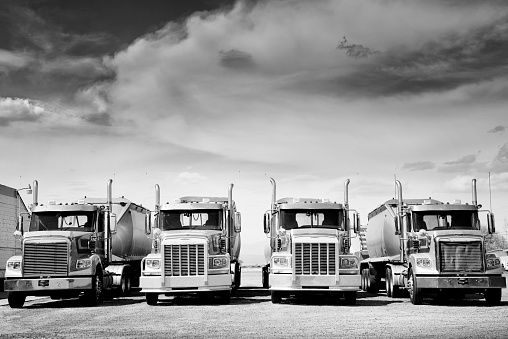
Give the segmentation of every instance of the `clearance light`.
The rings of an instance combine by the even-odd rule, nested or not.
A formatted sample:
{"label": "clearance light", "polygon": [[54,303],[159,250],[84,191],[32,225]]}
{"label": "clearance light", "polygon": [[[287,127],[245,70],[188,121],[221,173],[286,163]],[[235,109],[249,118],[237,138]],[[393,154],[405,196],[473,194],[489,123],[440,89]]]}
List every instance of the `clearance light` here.
{"label": "clearance light", "polygon": [[49,202],[48,200],[48,205],[56,205],[56,201],[54,200],[50,200]]}
{"label": "clearance light", "polygon": [[461,200],[459,199],[455,199],[454,202],[454,204],[461,204]]}
{"label": "clearance light", "polygon": [[322,202],[325,203],[329,203],[330,201],[330,199],[326,198],[322,199]]}
{"label": "clearance light", "polygon": [[487,269],[492,269],[499,268],[501,265],[500,259],[496,257],[491,257],[493,258],[487,258]]}
{"label": "clearance light", "polygon": [[83,200],[78,200],[77,203],[79,205],[84,205],[85,203],[85,201]]}
{"label": "clearance light", "polygon": [[357,268],[358,266],[358,261],[356,258],[352,257],[346,258],[348,257],[343,257],[345,258],[340,258],[339,264],[339,268],[342,269]]}
{"label": "clearance light", "polygon": [[298,198],[294,198],[293,201],[295,203],[299,203],[300,201],[300,199]]}
{"label": "clearance light", "polygon": [[273,258],[274,266],[289,267],[290,265],[290,261],[288,257],[275,257]]}
{"label": "clearance light", "polygon": [[422,267],[430,268],[431,266],[431,260],[427,258],[417,258],[416,262],[417,266]]}
{"label": "clearance light", "polygon": [[76,262],[76,269],[85,269],[91,267],[92,262],[91,259],[78,259]]}
{"label": "clearance light", "polygon": [[424,205],[431,205],[432,203],[431,199],[425,199],[424,201]]}
{"label": "clearance light", "polygon": [[14,270],[20,270],[21,266],[21,261],[8,261],[7,264],[7,269]]}
{"label": "clearance light", "polygon": [[147,268],[158,269],[160,268],[160,259],[147,259],[145,262]]}
{"label": "clearance light", "polygon": [[204,203],[209,203],[210,201],[210,199],[208,198],[203,198],[202,201]]}

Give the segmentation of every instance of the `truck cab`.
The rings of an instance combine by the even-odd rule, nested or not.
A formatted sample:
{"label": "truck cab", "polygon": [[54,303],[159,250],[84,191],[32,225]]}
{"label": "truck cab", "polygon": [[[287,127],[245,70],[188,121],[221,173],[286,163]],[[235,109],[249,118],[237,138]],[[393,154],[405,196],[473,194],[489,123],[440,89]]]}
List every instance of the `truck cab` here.
{"label": "truck cab", "polygon": [[152,253],[143,259],[140,285],[149,305],[157,304],[159,295],[206,294],[218,296],[221,303],[228,303],[231,295],[239,288],[241,281],[241,268],[239,260],[240,248],[241,215],[236,210],[236,205],[232,198],[232,192],[233,184],[231,184],[228,197],[214,197],[192,196],[181,197],[174,202],[160,205],[160,192],[157,184],[156,189],[156,201],[155,227]]}
{"label": "truck cab", "polygon": [[[359,289],[360,282],[359,259],[350,253],[351,233],[359,225],[357,212],[349,209],[347,199],[347,187],[349,179],[346,183],[345,204],[332,202],[327,199],[305,198],[286,198],[275,200],[275,180],[271,179],[274,188],[272,207],[265,215],[264,222],[264,232],[268,235],[269,243],[265,252],[265,257],[268,263],[263,268],[262,278],[264,287],[270,289],[272,303],[280,303],[283,297],[305,293],[334,293],[343,296],[347,304],[354,304],[356,300],[356,293]],[[350,226],[349,212],[353,212],[353,226]]]}

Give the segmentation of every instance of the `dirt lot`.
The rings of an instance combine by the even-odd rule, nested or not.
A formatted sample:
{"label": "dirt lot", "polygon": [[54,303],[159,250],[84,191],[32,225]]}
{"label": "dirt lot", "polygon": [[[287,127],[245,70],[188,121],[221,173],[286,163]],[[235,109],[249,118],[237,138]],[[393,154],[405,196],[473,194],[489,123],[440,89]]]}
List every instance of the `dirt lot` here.
{"label": "dirt lot", "polygon": [[488,308],[482,300],[448,301],[437,304],[428,302],[420,306],[413,306],[407,298],[392,299],[382,295],[359,294],[356,306],[348,306],[322,298],[284,300],[282,304],[276,305],[271,303],[268,291],[261,289],[260,270],[244,269],[242,276],[242,288],[229,305],[217,305],[214,301],[195,298],[165,298],[156,306],[148,306],[140,293],[134,293],[129,297],[107,300],[98,307],[85,307],[77,300],[54,301],[48,298],[30,298],[23,309],[11,309],[5,300],[0,300],[0,338],[48,338],[71,337],[106,338],[159,338],[176,337],[221,338],[275,338],[314,337],[381,338],[508,338],[508,290],[503,290],[502,305]]}

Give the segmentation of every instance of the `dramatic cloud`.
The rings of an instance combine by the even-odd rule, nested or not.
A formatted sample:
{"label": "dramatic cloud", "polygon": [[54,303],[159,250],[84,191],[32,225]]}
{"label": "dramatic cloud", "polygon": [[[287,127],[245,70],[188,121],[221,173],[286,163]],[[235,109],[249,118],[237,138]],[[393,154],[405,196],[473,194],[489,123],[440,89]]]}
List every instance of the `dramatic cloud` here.
{"label": "dramatic cloud", "polygon": [[25,121],[32,122],[38,120],[44,112],[44,108],[37,105],[33,103],[26,99],[12,98],[0,98],[0,127],[8,126],[13,122],[21,121]]}
{"label": "dramatic cloud", "polygon": [[433,169],[435,168],[435,164],[433,162],[427,161],[419,161],[421,162],[405,163],[402,167],[403,170],[416,171],[426,170]]}

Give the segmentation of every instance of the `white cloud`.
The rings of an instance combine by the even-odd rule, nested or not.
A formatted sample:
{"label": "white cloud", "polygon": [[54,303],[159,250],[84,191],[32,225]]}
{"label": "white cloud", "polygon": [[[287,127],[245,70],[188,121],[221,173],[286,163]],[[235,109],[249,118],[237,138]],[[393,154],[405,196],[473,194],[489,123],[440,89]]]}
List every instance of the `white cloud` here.
{"label": "white cloud", "polygon": [[12,122],[21,121],[35,121],[39,119],[45,111],[44,108],[34,103],[27,99],[13,98],[8,97],[6,98],[0,98],[0,126],[9,126]]}
{"label": "white cloud", "polygon": [[34,59],[28,54],[21,52],[16,52],[0,49],[0,73],[4,72],[5,73],[10,72],[8,71],[19,69],[25,66]]}

